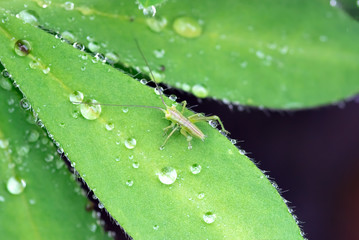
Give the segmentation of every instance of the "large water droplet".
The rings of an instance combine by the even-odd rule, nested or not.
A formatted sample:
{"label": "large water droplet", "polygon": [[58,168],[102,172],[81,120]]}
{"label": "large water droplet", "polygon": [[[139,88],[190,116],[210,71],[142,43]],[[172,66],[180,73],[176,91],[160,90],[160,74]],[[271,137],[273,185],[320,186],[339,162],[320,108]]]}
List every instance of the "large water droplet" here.
{"label": "large water droplet", "polygon": [[65,10],[66,10],[70,11],[74,9],[74,3],[72,2],[65,2],[64,5]]}
{"label": "large water droplet", "polygon": [[10,177],[7,182],[7,190],[12,194],[17,195],[23,192],[26,186],[26,184],[25,180],[16,178],[17,177]]}
{"label": "large water droplet", "polygon": [[131,149],[133,149],[136,145],[137,143],[135,138],[128,138],[125,142],[125,144],[126,148]]}
{"label": "large water droplet", "polygon": [[204,86],[200,84],[197,84],[192,87],[192,92],[195,96],[200,98],[204,98],[208,96],[208,89],[204,87]]}
{"label": "large water droplet", "polygon": [[180,17],[176,19],[173,24],[173,28],[178,35],[188,38],[194,38],[200,36],[202,32],[202,27],[199,23],[198,21],[191,17]]}
{"label": "large water droplet", "polygon": [[24,10],[20,12],[15,16],[18,18],[22,20],[26,23],[33,24],[31,25],[36,25],[40,24],[38,22],[39,17],[38,17],[37,13],[31,10]]}
{"label": "large water droplet", "polygon": [[201,171],[202,167],[198,164],[192,164],[194,165],[190,166],[190,171],[194,174],[199,174]]}
{"label": "large water droplet", "polygon": [[177,173],[175,169],[171,167],[166,167],[162,168],[161,172],[157,174],[159,179],[161,182],[161,183],[169,185],[174,183],[175,182],[177,177]]}
{"label": "large water droplet", "polygon": [[16,42],[14,47],[15,53],[19,56],[25,56],[29,54],[31,50],[31,46],[29,42],[25,40],[19,40],[17,41]]}
{"label": "large water droplet", "polygon": [[76,42],[77,38],[72,33],[68,31],[65,31],[61,33],[62,38],[72,43],[75,42]]}
{"label": "large water droplet", "polygon": [[98,118],[100,116],[101,112],[101,105],[95,100],[93,99],[88,102],[80,105],[80,110],[83,117],[89,120],[93,120]]}
{"label": "large water droplet", "polygon": [[146,21],[147,24],[150,29],[155,32],[160,32],[166,27],[167,23],[167,19],[163,17],[156,17],[154,18],[147,18]]}
{"label": "large water droplet", "polygon": [[206,212],[203,216],[204,223],[205,222],[208,224],[210,224],[214,222],[216,218],[216,215],[214,213],[210,212]]}
{"label": "large water droplet", "polygon": [[1,74],[0,76],[0,86],[4,89],[9,91],[10,90],[11,90],[13,85],[12,84],[9,80],[8,78],[4,78]]}
{"label": "large water droplet", "polygon": [[70,101],[74,104],[78,104],[82,103],[82,102],[84,98],[84,94],[82,92],[78,91],[74,91],[73,93],[69,95],[69,97]]}

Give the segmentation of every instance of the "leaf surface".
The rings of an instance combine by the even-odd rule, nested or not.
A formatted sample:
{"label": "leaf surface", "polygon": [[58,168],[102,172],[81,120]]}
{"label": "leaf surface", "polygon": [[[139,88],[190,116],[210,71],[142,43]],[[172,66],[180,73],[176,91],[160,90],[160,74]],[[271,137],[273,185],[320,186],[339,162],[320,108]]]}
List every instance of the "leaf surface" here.
{"label": "leaf surface", "polygon": [[[8,19],[0,24],[0,43],[3,48],[0,55],[0,59],[29,101],[48,130],[66,153],[79,173],[110,213],[134,239],[266,239],[302,239],[299,229],[279,194],[259,169],[226,138],[206,123],[196,124],[208,136],[204,142],[194,138],[192,150],[188,150],[185,138],[178,133],[174,134],[162,152],[159,148],[164,141],[162,129],[169,125],[162,112],[155,109],[145,108],[128,108],[101,106],[101,114],[94,120],[85,119],[89,114],[78,109],[85,106],[71,103],[69,97],[75,90],[84,93],[84,102],[94,98],[100,103],[131,104],[163,107],[160,99],[153,90],[108,65],[43,31],[4,12],[2,17]],[[26,56],[20,56],[14,53],[14,44],[20,39],[28,41],[31,46],[31,52]],[[176,170],[177,176],[161,177],[161,172],[170,168]],[[195,163],[201,166],[200,173],[194,175],[192,167]],[[166,98],[167,104],[171,105],[171,101]],[[192,114],[186,110],[185,115]]]}

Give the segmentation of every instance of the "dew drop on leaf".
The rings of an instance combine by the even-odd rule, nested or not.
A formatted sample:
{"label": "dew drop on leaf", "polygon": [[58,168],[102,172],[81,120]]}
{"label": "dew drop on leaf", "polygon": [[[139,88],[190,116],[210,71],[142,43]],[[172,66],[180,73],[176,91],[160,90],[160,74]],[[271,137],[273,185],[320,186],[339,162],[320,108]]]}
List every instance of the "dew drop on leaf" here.
{"label": "dew drop on leaf", "polygon": [[125,144],[126,148],[131,149],[135,148],[135,147],[137,143],[135,138],[128,138],[125,142]]}
{"label": "dew drop on leaf", "polygon": [[28,141],[31,142],[36,142],[39,138],[40,135],[38,131],[34,130],[32,130],[29,132]]}
{"label": "dew drop on leaf", "polygon": [[62,38],[72,43],[73,41],[74,43],[77,39],[72,33],[68,31],[65,31],[61,33]]}
{"label": "dew drop on leaf", "polygon": [[199,174],[201,171],[202,167],[198,164],[194,164],[190,166],[190,170],[192,173],[193,174]]}
{"label": "dew drop on leaf", "polygon": [[6,139],[0,139],[0,149],[6,149],[9,145],[9,141]]}
{"label": "dew drop on leaf", "polygon": [[195,96],[200,98],[204,98],[208,96],[208,89],[203,86],[204,85],[199,84],[195,84],[192,88],[192,92]]}
{"label": "dew drop on leaf", "polygon": [[23,192],[26,186],[26,183],[24,179],[19,179],[15,177],[10,177],[7,182],[7,189],[9,192],[10,193],[14,195],[17,195]]}
{"label": "dew drop on leaf", "polygon": [[168,185],[172,184],[176,181],[177,177],[177,173],[175,169],[171,167],[165,167],[157,174],[159,179],[161,183]]}
{"label": "dew drop on leaf", "polygon": [[210,212],[206,212],[203,216],[203,219],[205,223],[210,224],[214,222],[216,218],[216,215],[214,213]]}
{"label": "dew drop on leaf", "polygon": [[84,97],[83,93],[79,91],[75,91],[69,95],[69,97],[70,101],[74,104],[79,104],[83,101]]}
{"label": "dew drop on leaf", "polygon": [[38,25],[39,23],[39,18],[36,12],[31,10],[24,10],[15,15],[17,16],[16,17],[22,20],[26,23],[28,23],[34,25]]}
{"label": "dew drop on leaf", "polygon": [[147,18],[146,21],[147,25],[152,31],[157,32],[161,32],[167,25],[167,19],[163,17],[154,17],[150,18]]}
{"label": "dew drop on leaf", "polygon": [[134,169],[135,167],[135,169],[139,168],[139,163],[138,162],[134,162],[132,165]]}
{"label": "dew drop on leaf", "polygon": [[126,183],[127,186],[131,187],[133,184],[134,183],[133,180],[127,180]]}
{"label": "dew drop on leaf", "polygon": [[74,9],[74,3],[72,2],[65,2],[64,5],[65,10],[66,10],[70,11]]}
{"label": "dew drop on leaf", "polygon": [[114,128],[114,123],[112,122],[110,122],[106,124],[105,127],[107,131],[112,131]]}
{"label": "dew drop on leaf", "polygon": [[173,24],[173,28],[177,34],[178,34],[183,37],[188,38],[194,38],[199,37],[202,33],[202,27],[199,23],[198,21],[191,17],[180,17],[176,19]]}
{"label": "dew drop on leaf", "polygon": [[98,52],[100,48],[100,44],[99,44],[96,42],[89,42],[88,47],[89,50],[93,52]]}
{"label": "dew drop on leaf", "polygon": [[96,100],[92,99],[85,104],[81,104],[80,107],[80,111],[83,117],[89,120],[94,120],[98,118],[100,116],[101,112],[101,106]]}
{"label": "dew drop on leaf", "polygon": [[29,42],[25,40],[19,40],[17,41],[16,42],[14,47],[15,53],[19,56],[24,56],[28,55],[31,51],[31,46]]}

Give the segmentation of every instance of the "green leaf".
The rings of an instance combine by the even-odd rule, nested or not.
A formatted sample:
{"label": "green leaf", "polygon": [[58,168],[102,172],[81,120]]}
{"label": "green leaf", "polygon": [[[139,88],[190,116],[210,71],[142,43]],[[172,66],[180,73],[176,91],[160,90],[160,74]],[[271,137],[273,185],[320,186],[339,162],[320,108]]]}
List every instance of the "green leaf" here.
{"label": "green leaf", "polygon": [[[258,239],[302,239],[299,229],[278,192],[265,177],[261,171],[226,138],[206,123],[197,123],[207,136],[204,142],[194,138],[192,150],[188,150],[185,138],[179,134],[174,134],[163,151],[158,149],[164,141],[162,129],[169,125],[162,112],[148,108],[119,108],[103,105],[101,113],[96,119],[90,120],[83,118],[96,115],[92,112],[80,112],[79,107],[86,111],[86,105],[77,105],[70,102],[69,97],[75,90],[84,93],[84,100],[96,99],[99,103],[131,104],[163,107],[159,96],[154,93],[153,89],[143,85],[108,65],[103,64],[95,58],[72,47],[59,39],[29,24],[25,24],[7,13],[2,14],[7,20],[0,24],[0,43],[3,47],[0,55],[0,59],[28,99],[49,131],[64,150],[81,176],[95,193],[109,212],[134,239],[221,239],[225,238]],[[26,56],[20,56],[14,52],[14,46],[19,47],[16,43],[18,39],[26,40],[31,46],[31,52]],[[177,178],[172,174],[168,180],[161,178],[161,171],[172,168],[176,170]],[[198,163],[201,167],[200,173],[192,174],[190,167]],[[214,223],[207,223],[214,218],[205,214],[210,212],[216,215]],[[162,183],[171,180],[176,182],[168,185]],[[132,143],[127,141],[136,139],[136,144]],[[171,100],[166,99],[167,104],[171,104]]]}
{"label": "green leaf", "polygon": [[[0,122],[0,213],[0,230],[2,239],[108,239],[96,222],[96,218],[91,216],[91,211],[85,211],[88,202],[74,176],[70,174],[63,161],[57,153],[56,148],[44,131],[37,126],[31,114],[20,108],[20,96],[13,90],[9,91],[12,87],[11,83],[0,75]],[[29,106],[26,100],[21,101],[23,107]]]}
{"label": "green leaf", "polygon": [[[247,0],[203,1],[194,5],[192,0],[168,1],[157,12],[156,18],[145,17],[133,4],[133,0],[114,1],[74,1],[76,7],[71,11],[66,11],[63,6],[63,1],[54,0],[48,8],[40,8],[34,3],[29,3],[28,8],[37,12],[40,17],[40,23],[48,28],[67,34],[71,32],[77,40],[96,52],[107,53],[117,53],[121,63],[145,70],[142,58],[133,44],[133,37],[139,38],[144,52],[154,70],[166,84],[188,91],[199,97],[206,96],[251,106],[291,109],[310,107],[337,102],[358,93],[359,85],[357,74],[359,67],[359,57],[358,34],[359,28],[358,23],[340,9],[331,7],[327,0],[295,0],[291,1],[281,0],[276,2]],[[11,2],[9,7],[16,13],[23,10],[23,1],[18,1],[17,5]],[[89,42],[97,42],[98,48],[92,48]],[[193,28],[188,28],[186,24],[190,24]]]}

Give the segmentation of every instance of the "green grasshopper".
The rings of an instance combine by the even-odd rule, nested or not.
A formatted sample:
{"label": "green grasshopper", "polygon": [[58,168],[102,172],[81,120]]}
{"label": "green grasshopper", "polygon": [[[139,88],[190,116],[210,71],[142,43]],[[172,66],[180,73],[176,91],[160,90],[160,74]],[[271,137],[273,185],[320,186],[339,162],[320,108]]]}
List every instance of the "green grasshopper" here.
{"label": "green grasshopper", "polygon": [[180,129],[180,133],[185,137],[188,143],[188,149],[192,149],[191,140],[195,137],[201,139],[203,142],[206,137],[202,131],[194,124],[198,122],[211,121],[218,121],[221,127],[223,133],[228,134],[229,132],[225,130],[223,124],[218,116],[215,115],[211,116],[205,116],[199,112],[188,117],[184,116],[184,113],[187,102],[185,101],[181,102],[182,107],[181,112],[177,110],[176,106],[169,107],[165,102],[163,96],[162,89],[158,85],[150,68],[148,62],[143,53],[136,38],[135,41],[138,49],[148,68],[151,76],[159,93],[162,102],[165,108],[157,107],[153,106],[137,105],[129,105],[107,104],[103,104],[99,103],[99,105],[115,106],[130,107],[137,107],[152,108],[160,110],[165,113],[165,119],[171,121],[171,124],[167,127],[163,129],[166,136],[169,129],[173,129],[168,135],[163,143],[160,148],[162,150],[169,139],[176,131]]}

